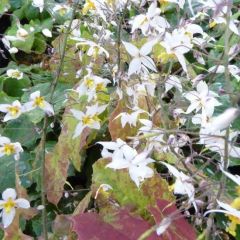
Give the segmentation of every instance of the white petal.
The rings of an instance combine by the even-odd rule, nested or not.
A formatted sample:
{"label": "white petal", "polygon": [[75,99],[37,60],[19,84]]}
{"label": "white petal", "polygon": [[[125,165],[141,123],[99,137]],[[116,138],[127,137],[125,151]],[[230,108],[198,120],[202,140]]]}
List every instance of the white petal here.
{"label": "white petal", "polygon": [[128,168],[129,166],[129,162],[123,159],[117,159],[115,160],[114,160],[110,163],[106,165],[106,167],[114,169],[121,169]]}
{"label": "white petal", "polygon": [[208,94],[208,84],[207,86],[206,82],[202,81],[200,81],[197,86],[198,87],[196,87],[198,92],[201,93],[201,96],[207,96]]}
{"label": "white petal", "polygon": [[9,138],[0,136],[0,145],[2,145],[6,144],[11,143],[10,139]]}
{"label": "white petal", "polygon": [[35,100],[35,98],[40,96],[40,91],[36,91],[30,94],[30,100]]}
{"label": "white petal", "polygon": [[180,172],[174,167],[171,165],[164,162],[159,162],[162,164],[166,166],[172,175],[173,174],[177,179],[180,175]]}
{"label": "white petal", "polygon": [[151,53],[153,46],[156,44],[157,40],[155,39],[153,40],[152,40],[146,43],[141,47],[140,51],[140,55],[145,56]]}
{"label": "white petal", "polygon": [[4,192],[3,190],[2,196],[3,200],[7,201],[10,197],[11,198],[14,200],[16,199],[17,194],[15,190],[16,189],[11,188],[7,188]]}
{"label": "white petal", "polygon": [[84,125],[80,122],[79,124],[78,122],[78,126],[77,124],[76,128],[74,132],[73,139],[77,137],[81,134],[83,130],[86,126],[82,126]]}
{"label": "white petal", "polygon": [[15,200],[15,202],[17,206],[17,207],[22,208],[26,208],[24,209],[30,208],[30,204],[29,201],[23,198],[17,198],[19,199]]}
{"label": "white petal", "polygon": [[12,105],[8,104],[0,104],[0,112],[4,112],[4,113],[8,112],[8,109],[7,108]]}
{"label": "white petal", "polygon": [[230,173],[225,171],[222,169],[221,169],[224,174],[237,184],[240,185],[240,176],[238,175],[234,175]]}
{"label": "white petal", "polygon": [[34,109],[35,109],[34,104],[34,103],[35,102],[31,101],[29,102],[28,102],[24,104],[23,105],[22,110],[23,108],[23,112],[28,112]]}
{"label": "white petal", "polygon": [[139,49],[134,45],[130,43],[122,41],[122,42],[124,45],[128,53],[133,57],[138,57],[139,55]]}
{"label": "white petal", "polygon": [[43,107],[41,107],[44,111],[44,113],[45,111],[47,115],[52,116],[54,115],[54,111],[52,105],[45,101],[43,101]]}
{"label": "white petal", "polygon": [[4,228],[6,228],[11,224],[14,219],[16,210],[14,209],[16,208],[12,208],[9,213],[5,213],[7,212],[3,209],[2,214],[2,220]]}
{"label": "white petal", "polygon": [[76,119],[81,120],[83,119],[81,118],[85,115],[84,114],[83,112],[78,110],[70,109],[70,111]]}
{"label": "white petal", "polygon": [[145,57],[141,57],[142,64],[146,66],[148,68],[155,72],[157,72],[156,66],[154,62],[150,57],[146,56]]}
{"label": "white petal", "polygon": [[164,233],[170,225],[171,223],[171,219],[169,218],[164,218],[160,223],[157,228],[156,231],[158,236],[162,235],[162,233]]}
{"label": "white petal", "polygon": [[136,58],[132,59],[132,60],[129,65],[128,74],[128,76],[130,76],[135,73],[139,73],[141,70],[141,62],[140,58]]}
{"label": "white petal", "polygon": [[145,20],[146,16],[142,14],[138,15],[137,15],[132,22],[132,34],[136,29],[140,28],[142,22]]}
{"label": "white petal", "polygon": [[47,37],[51,38],[52,36],[52,32],[48,29],[46,28],[42,30],[43,35],[45,35]]}
{"label": "white petal", "polygon": [[240,31],[239,30],[233,21],[234,20],[230,20],[229,27],[229,29],[237,35],[239,36],[240,35]]}

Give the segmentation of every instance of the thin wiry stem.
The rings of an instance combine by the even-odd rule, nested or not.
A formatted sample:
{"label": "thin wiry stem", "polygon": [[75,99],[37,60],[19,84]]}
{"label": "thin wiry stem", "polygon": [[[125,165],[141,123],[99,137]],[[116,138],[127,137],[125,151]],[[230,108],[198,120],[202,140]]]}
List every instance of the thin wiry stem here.
{"label": "thin wiry stem", "polygon": [[[229,63],[229,49],[230,31],[229,27],[230,21],[232,2],[228,1],[227,7],[226,20],[226,28],[224,38],[224,53],[223,57],[225,70],[225,85],[226,91],[229,95],[230,98],[233,102],[232,97],[232,88],[230,80],[230,76],[228,67]],[[223,169],[226,171],[228,166],[229,150],[229,145],[228,141],[229,137],[229,128],[228,128],[225,135],[224,140],[224,157],[222,165]],[[215,200],[219,199],[224,191],[226,183],[226,175],[222,174],[219,185],[219,189],[216,196],[213,207],[213,209],[217,208],[217,201]],[[205,236],[206,236],[205,240],[212,239],[211,234],[212,229],[214,221],[214,213],[211,213],[208,219],[207,224],[208,222],[207,227]]]}
{"label": "thin wiry stem", "polygon": [[[41,200],[42,204],[44,207],[42,211],[42,226],[43,236],[45,240],[48,240],[47,219],[46,203],[46,199],[45,195],[46,193],[45,172],[45,155],[46,141],[46,137],[48,125],[48,116],[46,115],[44,119],[44,121],[41,138],[40,145],[39,157],[41,161]],[[78,4],[78,0],[74,5],[72,15],[67,29],[64,36],[62,50],[60,53],[60,62],[58,67],[50,89],[50,98],[49,102],[52,103],[53,99],[54,92],[56,88],[59,79],[63,66],[65,54],[67,43],[68,36],[71,29],[72,24]]]}

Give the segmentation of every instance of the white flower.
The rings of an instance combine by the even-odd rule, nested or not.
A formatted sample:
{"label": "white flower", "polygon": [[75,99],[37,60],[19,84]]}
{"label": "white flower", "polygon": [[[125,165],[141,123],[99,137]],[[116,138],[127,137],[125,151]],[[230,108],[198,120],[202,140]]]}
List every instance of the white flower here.
{"label": "white flower", "polygon": [[6,137],[0,136],[0,157],[13,155],[14,153],[14,158],[15,160],[19,160],[20,156],[20,153],[24,151],[23,150],[20,143],[19,142],[13,143],[11,143],[10,139]]}
{"label": "white flower", "polygon": [[83,112],[78,110],[72,109],[70,109],[71,112],[76,119],[80,121],[79,122],[76,127],[73,137],[74,138],[78,137],[86,127],[88,127],[94,129],[100,129],[100,121],[101,121],[98,117],[99,113],[100,114],[106,109],[107,105],[98,106],[98,104],[94,104],[96,105],[88,106],[87,105],[87,109],[86,113]]}
{"label": "white flower", "polygon": [[182,86],[181,82],[179,78],[173,75],[170,75],[167,79],[165,83],[165,93],[172,89],[174,87],[180,91],[181,93],[182,91]]}
{"label": "white flower", "polygon": [[157,72],[157,70],[154,61],[148,56],[151,52],[153,47],[156,43],[156,40],[153,40],[146,43],[139,49],[134,45],[130,43],[122,41],[127,51],[133,58],[130,63],[129,66],[128,72],[128,76],[130,76],[135,73],[135,74],[139,74],[141,71],[146,72],[148,72],[148,69],[153,70],[151,71]]}
{"label": "white flower", "polygon": [[6,73],[8,77],[13,78],[17,78],[15,79],[19,80],[23,78],[23,73],[17,69],[8,69]]}
{"label": "white flower", "polygon": [[83,79],[80,84],[76,89],[75,91],[78,92],[79,96],[80,97],[84,95],[87,95],[88,97],[88,101],[89,103],[92,99],[96,99],[97,97],[97,92],[104,92],[108,89],[106,87],[111,81],[108,79],[99,77],[95,75],[93,75],[90,71]]}
{"label": "white flower", "polygon": [[192,183],[192,179],[181,171],[179,171],[173,166],[164,162],[159,162],[162,164],[166,166],[171,174],[176,178],[176,180],[173,186],[174,188],[174,193],[183,195],[187,194],[189,198],[189,202],[191,202],[197,211],[197,208],[194,197],[195,193],[195,189]]}
{"label": "white flower", "polygon": [[[138,188],[139,187],[141,182],[146,178],[150,178],[152,177],[154,173],[153,169],[147,166],[147,164],[155,162],[154,160],[148,157],[149,153],[148,151],[141,152],[139,155],[136,150],[127,145],[126,142],[122,141],[122,140],[118,138],[116,142],[97,142],[102,145],[103,145],[102,156],[105,157],[111,157],[113,161],[105,166],[111,168],[118,170],[119,169],[129,168],[128,169],[130,177],[135,183],[136,184]],[[113,153],[109,152],[109,150],[114,152]]]}
{"label": "white flower", "polygon": [[32,0],[32,6],[39,8],[40,13],[42,13],[44,8],[44,0]]}
{"label": "white flower", "polygon": [[150,30],[155,30],[159,32],[160,33],[164,31],[166,29],[164,28],[169,28],[170,26],[166,19],[160,16],[159,15],[161,11],[158,7],[157,9],[157,3],[155,0],[149,7],[147,13],[138,15],[130,22],[132,25],[132,33],[137,29],[139,28],[145,36],[148,35]]}
{"label": "white flower", "polygon": [[9,188],[7,188],[2,194],[2,199],[4,200],[0,200],[0,208],[2,211],[1,213],[2,221],[4,228],[6,228],[11,224],[14,219],[16,211],[15,208],[23,208],[25,209],[30,208],[30,204],[29,201],[23,198],[20,198],[16,199],[17,195],[15,189]]}
{"label": "white flower", "polygon": [[54,115],[54,111],[52,105],[45,101],[44,97],[40,95],[40,91],[35,91],[37,92],[33,92],[30,96],[30,101],[24,104],[23,107],[24,112],[27,112],[32,110],[36,108],[40,108],[49,115],[49,116]]}
{"label": "white flower", "polygon": [[45,28],[42,30],[42,33],[47,37],[51,38],[52,37],[52,33],[49,29]]}
{"label": "white flower", "polygon": [[187,114],[192,112],[192,111],[196,110],[196,112],[202,110],[202,116],[204,117],[208,116],[212,116],[214,111],[215,106],[217,106],[222,105],[213,97],[218,97],[216,96],[218,95],[211,91],[209,91],[208,86],[205,82],[201,81],[200,81],[196,87],[197,91],[191,91],[184,94],[184,97],[188,99],[191,103],[186,112]]}
{"label": "white flower", "polygon": [[147,112],[137,107],[136,107],[132,109],[134,111],[131,113],[123,112],[121,113],[117,116],[116,116],[114,120],[120,117],[121,117],[121,123],[123,129],[127,123],[132,127],[132,125],[136,127],[137,122],[139,114],[144,113],[145,113]]}
{"label": "white flower", "polygon": [[183,32],[179,32],[176,28],[171,34],[167,32],[165,35],[164,39],[161,43],[161,44],[166,50],[167,54],[176,56],[184,71],[187,72],[187,68],[185,59],[184,54],[190,51],[192,48],[191,38],[190,38]]}
{"label": "white flower", "polygon": [[64,4],[60,5],[62,4],[55,4],[54,9],[53,7],[53,12],[57,12],[59,15],[63,16],[69,12],[70,11],[70,7],[68,5]]}
{"label": "white flower", "polygon": [[4,116],[3,122],[5,122],[9,120],[18,118],[21,114],[22,112],[22,108],[21,103],[17,100],[15,101],[11,104],[0,104],[0,112],[2,112],[6,113],[5,118]]}
{"label": "white flower", "polygon": [[[87,52],[87,56],[93,56],[94,58],[95,59],[102,54],[103,54],[107,57],[105,58],[109,58],[109,53],[104,48],[92,41],[86,40],[82,38],[76,37],[71,37],[71,39],[78,41],[79,41],[76,45],[77,50],[79,47],[80,46],[89,46],[89,48]],[[81,60],[81,57],[80,58]]]}

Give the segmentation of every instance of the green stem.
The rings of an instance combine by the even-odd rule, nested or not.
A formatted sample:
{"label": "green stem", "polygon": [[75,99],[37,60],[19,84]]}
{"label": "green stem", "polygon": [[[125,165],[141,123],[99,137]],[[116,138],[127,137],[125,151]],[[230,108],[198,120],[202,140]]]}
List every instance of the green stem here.
{"label": "green stem", "polygon": [[[45,171],[45,155],[46,141],[46,137],[48,125],[48,116],[46,115],[44,119],[44,121],[40,145],[40,150],[41,170],[41,200],[42,204],[44,207],[42,211],[42,226],[43,236],[45,240],[48,240],[47,219],[46,202],[46,198],[45,196],[46,192]],[[60,54],[60,62],[51,86],[50,91],[50,98],[49,102],[52,104],[53,100],[53,96],[63,67],[65,54],[66,50],[68,35],[71,29],[72,24],[76,11],[78,4],[78,0],[74,5],[72,14],[67,30],[64,34],[65,34],[63,41],[63,43],[62,50]]]}

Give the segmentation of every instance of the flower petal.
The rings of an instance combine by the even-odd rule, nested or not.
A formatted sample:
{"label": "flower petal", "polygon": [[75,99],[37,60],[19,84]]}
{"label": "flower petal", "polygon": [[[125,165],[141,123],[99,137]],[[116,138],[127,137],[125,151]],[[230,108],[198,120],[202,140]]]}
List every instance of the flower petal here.
{"label": "flower petal", "polygon": [[17,206],[17,207],[22,208],[26,208],[24,209],[30,208],[30,204],[29,201],[23,198],[17,198],[19,199],[15,200],[15,202]]}
{"label": "flower petal", "polygon": [[3,190],[2,196],[3,200],[7,201],[10,197],[11,198],[14,200],[16,199],[17,194],[15,190],[16,189],[11,188],[7,188],[4,192]]}
{"label": "flower petal", "polygon": [[15,208],[12,208],[8,214],[3,208],[2,215],[2,220],[4,228],[6,228],[13,222],[15,215],[16,211]]}

